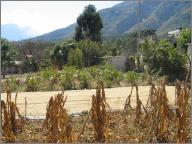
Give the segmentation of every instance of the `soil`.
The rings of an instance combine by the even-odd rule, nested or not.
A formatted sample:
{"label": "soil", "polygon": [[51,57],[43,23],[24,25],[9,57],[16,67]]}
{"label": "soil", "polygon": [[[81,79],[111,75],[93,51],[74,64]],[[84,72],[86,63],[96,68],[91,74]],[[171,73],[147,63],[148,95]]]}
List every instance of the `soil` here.
{"label": "soil", "polygon": [[[57,94],[62,92],[60,91],[50,91],[46,92],[22,92],[18,93],[17,100],[17,105],[21,114],[21,115],[25,115],[25,96],[27,100],[26,113],[27,116],[31,117],[45,116],[47,104],[51,96],[55,96]],[[70,114],[79,113],[83,111],[87,111],[90,109],[91,105],[91,99],[92,95],[96,93],[96,89],[87,89],[85,90],[71,90],[65,91],[65,95],[69,96],[68,97],[66,103],[66,108]],[[131,90],[131,87],[118,87],[114,88],[105,88],[105,91],[106,99],[112,110],[122,110],[124,106],[125,101]],[[151,86],[139,86],[139,93],[140,99],[144,105],[147,103],[150,87]],[[173,105],[175,101],[175,87],[173,86],[166,86],[167,96],[170,104]],[[131,98],[131,106],[135,107],[136,103],[135,87]],[[6,101],[6,94],[2,92],[2,99]],[[15,98],[15,93],[12,93],[12,99],[14,102]]]}

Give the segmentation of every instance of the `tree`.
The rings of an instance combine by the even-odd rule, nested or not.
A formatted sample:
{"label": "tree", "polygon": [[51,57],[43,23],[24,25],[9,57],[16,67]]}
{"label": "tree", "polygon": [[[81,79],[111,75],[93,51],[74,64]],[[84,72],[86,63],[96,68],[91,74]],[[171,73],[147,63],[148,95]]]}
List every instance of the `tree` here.
{"label": "tree", "polygon": [[51,53],[51,57],[52,63],[56,66],[57,66],[58,69],[61,69],[64,63],[63,55],[62,48],[61,46],[54,46],[54,48],[52,52]]}
{"label": "tree", "polygon": [[191,64],[190,53],[188,53],[188,45],[186,44],[191,43],[191,29],[187,28],[185,29],[183,29],[180,34],[180,35],[177,39],[177,47],[182,53],[183,51],[183,53],[187,58],[190,65],[190,67],[188,73],[186,77],[186,81],[190,78],[191,70]]}
{"label": "tree", "polygon": [[[50,56],[50,52],[54,45],[52,42],[38,41],[25,40],[25,41],[14,42],[14,47],[16,47],[18,52],[17,59],[23,61],[27,63],[26,56],[27,55],[32,55],[33,57],[34,62],[38,65],[36,65],[38,68],[43,67],[50,66],[51,64]],[[26,65],[23,65],[22,68],[25,72],[27,72]]]}
{"label": "tree", "polygon": [[1,39],[1,60],[2,70],[3,78],[5,78],[6,72],[6,66],[8,66],[12,64],[12,62],[13,64],[16,56],[16,52],[12,45],[11,46],[10,42],[4,39]]}
{"label": "tree", "polygon": [[70,49],[68,55],[68,64],[70,65],[74,65],[80,68],[83,67],[83,55],[82,51],[78,48],[74,49]]}
{"label": "tree", "polygon": [[95,65],[100,63],[101,49],[101,45],[99,43],[89,40],[82,40],[84,41],[80,41],[78,44],[78,48],[82,51],[83,55],[83,63],[85,67],[87,67]]}
{"label": "tree", "polygon": [[71,43],[65,42],[60,45],[57,45],[53,47],[53,49],[50,54],[51,56],[51,60],[54,65],[58,67],[58,69],[61,69],[63,65],[67,64],[68,58],[68,54],[70,49],[74,49],[75,47],[74,43]]}
{"label": "tree", "polygon": [[75,40],[78,41],[79,41],[83,39],[89,39],[93,41],[101,41],[101,30],[103,27],[102,21],[99,13],[95,11],[97,10],[96,9],[94,5],[89,5],[87,6],[86,6],[83,12],[77,19],[77,24],[75,34]]}
{"label": "tree", "polygon": [[177,39],[177,48],[178,48],[187,55],[188,53],[188,45],[187,44],[191,42],[191,31],[190,33],[191,30],[187,28],[185,29],[183,29],[180,34],[180,35]]}
{"label": "tree", "polygon": [[176,48],[174,48],[174,46],[166,40],[162,40],[157,44],[155,45],[150,43],[147,41],[146,40],[144,44],[142,44],[141,49],[143,54],[144,60],[143,58],[144,63],[148,65],[150,73],[153,74],[155,73],[159,75],[160,76],[166,75],[168,76],[168,80],[172,81],[176,78],[180,79],[184,79],[186,72],[185,66],[186,62],[186,57],[178,52]]}

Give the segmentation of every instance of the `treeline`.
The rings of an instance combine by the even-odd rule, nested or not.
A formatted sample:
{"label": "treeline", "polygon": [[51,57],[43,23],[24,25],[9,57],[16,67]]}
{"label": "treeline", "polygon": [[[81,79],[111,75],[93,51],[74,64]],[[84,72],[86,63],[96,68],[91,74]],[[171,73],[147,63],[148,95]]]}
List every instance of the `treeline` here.
{"label": "treeline", "polygon": [[[80,41],[70,40],[57,42],[51,43],[53,42],[32,41],[11,42],[5,39],[1,39],[2,48],[7,47],[6,49],[1,49],[7,54],[6,57],[2,57],[2,62],[5,61],[5,65],[9,65],[12,63],[9,61],[23,61],[22,71],[27,72],[28,67],[32,67],[31,71],[38,71],[39,69],[51,66],[54,66],[60,69],[65,65],[71,65],[79,67],[87,67],[103,63],[100,58],[100,57],[108,55],[113,56],[121,55],[125,53],[129,53],[129,55],[134,55],[137,51],[137,35],[138,34],[135,33],[122,37],[106,39],[101,42],[93,41],[89,39],[79,40]],[[25,57],[29,55],[33,57],[29,60]],[[142,36],[145,37],[150,35],[148,34]]]}

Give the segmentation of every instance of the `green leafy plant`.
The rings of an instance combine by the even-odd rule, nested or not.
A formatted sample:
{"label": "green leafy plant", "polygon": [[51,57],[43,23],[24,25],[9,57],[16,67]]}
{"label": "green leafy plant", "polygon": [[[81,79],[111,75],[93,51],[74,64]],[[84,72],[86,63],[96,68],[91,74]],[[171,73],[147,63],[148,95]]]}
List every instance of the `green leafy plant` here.
{"label": "green leafy plant", "polygon": [[138,81],[140,77],[141,76],[137,73],[133,71],[129,71],[130,72],[127,72],[126,76],[126,80],[130,83],[132,84],[130,85],[135,85]]}
{"label": "green leafy plant", "polygon": [[84,69],[80,71],[78,75],[80,82],[80,87],[81,89],[85,88],[89,88],[89,82],[91,78],[91,75],[87,69]]}
{"label": "green leafy plant", "polygon": [[39,82],[38,81],[35,77],[29,77],[26,81],[26,90],[29,91],[37,91],[38,90],[38,86]]}
{"label": "green leafy plant", "polygon": [[60,83],[62,87],[66,90],[67,89],[75,89],[74,79],[77,74],[75,73],[77,72],[75,67],[65,67],[62,71],[60,77]]}

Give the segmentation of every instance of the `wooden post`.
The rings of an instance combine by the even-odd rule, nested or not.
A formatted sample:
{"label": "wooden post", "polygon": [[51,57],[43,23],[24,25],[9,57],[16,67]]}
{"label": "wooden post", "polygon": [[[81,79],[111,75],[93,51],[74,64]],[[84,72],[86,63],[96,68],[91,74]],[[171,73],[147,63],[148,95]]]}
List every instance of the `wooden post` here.
{"label": "wooden post", "polygon": [[25,120],[27,117],[27,97],[25,97]]}

